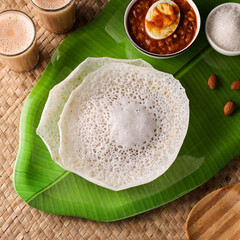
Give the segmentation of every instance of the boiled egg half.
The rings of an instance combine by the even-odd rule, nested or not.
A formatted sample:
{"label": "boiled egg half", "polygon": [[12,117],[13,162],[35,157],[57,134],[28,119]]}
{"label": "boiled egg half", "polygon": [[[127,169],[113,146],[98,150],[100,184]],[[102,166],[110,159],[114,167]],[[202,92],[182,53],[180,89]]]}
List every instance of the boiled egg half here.
{"label": "boiled egg half", "polygon": [[146,15],[145,22],[145,28],[147,33],[151,38],[156,39],[162,39],[166,38],[172,34],[176,29],[178,26],[180,19],[180,10],[177,4],[170,0],[162,0],[155,2],[149,9]]}

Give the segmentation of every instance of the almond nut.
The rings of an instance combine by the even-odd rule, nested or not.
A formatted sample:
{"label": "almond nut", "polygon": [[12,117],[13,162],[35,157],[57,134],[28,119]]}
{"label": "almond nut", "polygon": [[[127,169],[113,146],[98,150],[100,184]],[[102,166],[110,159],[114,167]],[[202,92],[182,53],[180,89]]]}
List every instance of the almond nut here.
{"label": "almond nut", "polygon": [[224,109],[224,115],[226,116],[230,116],[228,115],[232,114],[235,109],[235,103],[233,101],[229,101],[225,104]]}
{"label": "almond nut", "polygon": [[209,88],[214,89],[217,87],[217,78],[215,74],[213,74],[209,77],[208,82],[208,84]]}
{"label": "almond nut", "polygon": [[237,80],[233,82],[231,86],[231,89],[236,90],[240,90],[240,80]]}

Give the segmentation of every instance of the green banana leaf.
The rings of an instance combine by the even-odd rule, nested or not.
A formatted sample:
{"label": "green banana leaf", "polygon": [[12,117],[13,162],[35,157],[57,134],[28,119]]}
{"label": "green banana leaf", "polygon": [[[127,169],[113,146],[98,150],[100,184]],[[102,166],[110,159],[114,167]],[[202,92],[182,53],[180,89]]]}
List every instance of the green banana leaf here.
{"label": "green banana leaf", "polygon": [[[204,31],[205,19],[212,8],[223,2],[219,0],[196,0],[195,2],[199,9],[202,21],[201,31],[196,41],[188,50],[178,57],[164,60],[154,59],[146,56],[137,51],[129,41],[124,31],[123,22],[123,15],[129,1],[121,0],[111,0],[102,12],[94,21],[71,34],[63,41],[55,52],[43,75],[26,100],[22,112],[20,122],[20,131],[19,150],[14,171],[14,185],[17,193],[26,203],[33,207],[50,213],[82,217],[99,221],[110,221],[122,219],[155,208],[182,196],[208,180],[214,175],[232,159],[239,154],[240,132],[240,110],[238,106],[233,115],[226,117],[223,113],[223,107],[228,100],[234,100],[240,107],[240,92],[231,90],[230,86],[233,81],[240,78],[240,57],[229,57],[221,55],[214,51],[207,42]],[[190,102],[190,122],[188,132],[180,152],[176,160],[167,172],[154,181],[144,185],[117,192],[100,187],[78,176],[63,169],[53,162],[46,147],[40,138],[35,133],[50,89],[64,79],[77,65],[88,57],[105,57],[103,56],[118,58],[141,58],[147,61],[159,70],[171,73],[179,80],[185,88]],[[217,89],[213,90],[208,88],[207,83],[209,76],[214,73],[217,75],[220,83]]]}

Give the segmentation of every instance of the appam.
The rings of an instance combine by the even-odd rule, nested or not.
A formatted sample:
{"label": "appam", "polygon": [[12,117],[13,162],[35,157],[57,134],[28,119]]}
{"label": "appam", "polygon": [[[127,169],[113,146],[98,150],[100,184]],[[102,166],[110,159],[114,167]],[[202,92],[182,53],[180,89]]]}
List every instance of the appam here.
{"label": "appam", "polygon": [[39,124],[37,128],[36,133],[40,136],[47,147],[50,153],[52,160],[64,168],[65,167],[59,155],[59,146],[60,140],[59,129],[57,124],[64,106],[68,99],[70,94],[76,87],[80,85],[83,79],[90,73],[95,71],[99,68],[110,63],[123,63],[145,67],[152,68],[150,64],[140,59],[130,60],[115,59],[111,58],[104,57],[102,58],[88,58],[84,61],[63,81],[58,84],[50,90],[48,98],[44,108],[42,114]]}
{"label": "appam", "polygon": [[117,191],[148,183],[161,175],[169,168],[176,158],[186,135],[189,121],[189,102],[184,88],[172,75],[147,67],[134,66],[124,63],[112,63],[103,66],[85,77],[83,82],[71,93],[62,111],[58,125],[60,133],[60,141],[59,154],[64,168],[100,186]]}

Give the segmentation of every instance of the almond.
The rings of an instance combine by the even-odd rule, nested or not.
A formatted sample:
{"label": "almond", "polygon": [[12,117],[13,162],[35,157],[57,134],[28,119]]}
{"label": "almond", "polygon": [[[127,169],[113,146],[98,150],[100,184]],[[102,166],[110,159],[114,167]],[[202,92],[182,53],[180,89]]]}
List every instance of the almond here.
{"label": "almond", "polygon": [[214,89],[217,87],[217,78],[215,74],[213,74],[209,77],[208,82],[208,84],[209,88]]}
{"label": "almond", "polygon": [[226,116],[230,116],[228,115],[232,114],[235,109],[235,103],[233,101],[229,101],[225,104],[224,109],[224,115]]}
{"label": "almond", "polygon": [[236,90],[240,90],[240,80],[237,80],[233,82],[231,86],[231,89]]}

